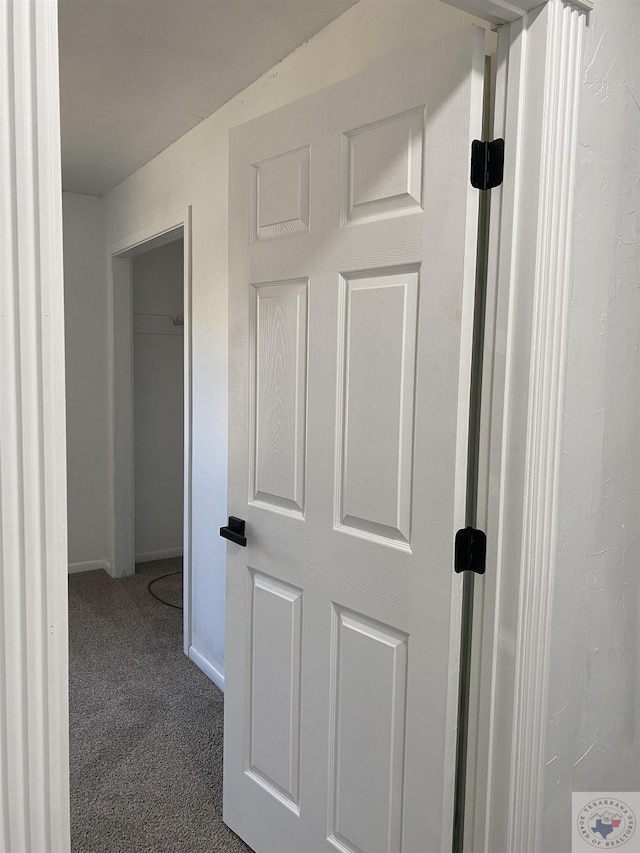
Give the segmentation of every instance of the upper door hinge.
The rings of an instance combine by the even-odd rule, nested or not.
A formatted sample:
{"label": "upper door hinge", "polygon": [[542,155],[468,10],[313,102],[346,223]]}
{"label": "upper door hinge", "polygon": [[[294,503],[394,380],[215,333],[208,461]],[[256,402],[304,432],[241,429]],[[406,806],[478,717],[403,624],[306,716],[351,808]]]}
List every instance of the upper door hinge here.
{"label": "upper door hinge", "polygon": [[499,186],[503,182],[504,162],[504,139],[500,138],[491,141],[482,141],[476,140],[472,141],[471,160],[471,183],[474,188],[486,190]]}
{"label": "upper door hinge", "polygon": [[486,534],[481,530],[469,526],[456,532],[455,543],[454,567],[455,572],[472,571],[479,574],[484,574],[486,567]]}

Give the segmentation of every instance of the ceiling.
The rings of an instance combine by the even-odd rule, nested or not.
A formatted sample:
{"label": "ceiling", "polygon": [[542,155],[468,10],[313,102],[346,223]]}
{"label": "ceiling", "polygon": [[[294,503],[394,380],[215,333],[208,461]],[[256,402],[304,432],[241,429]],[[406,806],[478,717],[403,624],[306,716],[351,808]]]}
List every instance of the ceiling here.
{"label": "ceiling", "polygon": [[59,0],[60,79],[63,189],[67,191],[100,196],[130,175],[345,11],[356,0]]}

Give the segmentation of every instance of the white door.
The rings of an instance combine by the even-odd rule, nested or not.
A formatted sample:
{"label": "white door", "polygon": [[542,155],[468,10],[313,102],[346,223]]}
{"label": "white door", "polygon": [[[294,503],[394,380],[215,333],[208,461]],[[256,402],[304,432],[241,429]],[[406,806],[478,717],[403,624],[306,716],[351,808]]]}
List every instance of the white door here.
{"label": "white door", "polygon": [[470,139],[480,136],[485,31],[470,28],[431,38],[421,51],[380,63],[362,74],[233,130],[230,142],[230,434],[229,513],[246,520],[247,545],[228,544],[225,706],[224,820],[259,853],[314,853],[318,851],[433,853],[451,848],[461,585],[453,570],[454,534],[464,523],[469,382],[477,220],[477,193],[469,184]]}

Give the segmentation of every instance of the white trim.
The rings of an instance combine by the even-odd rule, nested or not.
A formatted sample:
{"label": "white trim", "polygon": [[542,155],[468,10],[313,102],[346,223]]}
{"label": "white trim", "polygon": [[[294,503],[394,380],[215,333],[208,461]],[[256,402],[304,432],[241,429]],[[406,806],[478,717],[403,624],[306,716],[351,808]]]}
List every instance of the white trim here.
{"label": "white trim", "polygon": [[68,631],[66,601],[67,561],[63,259],[56,3],[51,1],[36,3],[0,3],[0,367],[0,495],[0,616],[2,644],[0,651],[0,850],[68,851],[70,847],[68,757]]}
{"label": "white trim", "polygon": [[113,577],[132,576],[135,572],[134,513],[133,414],[133,385],[132,368],[133,348],[131,268],[131,260],[108,252],[108,310],[109,408],[112,433],[112,440],[109,451],[109,469],[112,475],[110,514],[111,560],[111,573]]}
{"label": "white trim", "polygon": [[110,255],[131,258],[171,242],[178,238],[177,232],[182,228],[190,217],[191,206],[169,214],[164,217],[124,238],[117,241],[110,245],[108,250]]}
{"label": "white trim", "polygon": [[[504,734],[508,731],[512,701],[508,697],[506,713],[497,699],[499,681],[501,696],[512,697],[512,681],[508,658],[513,652],[510,632],[500,635],[503,607],[517,623],[517,601],[510,600],[504,591],[502,544],[512,521],[504,518],[506,510],[513,509],[513,518],[521,517],[521,502],[516,497],[505,507],[503,497],[509,486],[506,473],[509,451],[509,388],[525,385],[526,369],[516,363],[513,344],[519,339],[514,318],[517,243],[522,190],[524,182],[523,141],[525,117],[520,105],[525,101],[525,24],[522,20],[499,30],[493,136],[506,138],[504,184],[492,191],[481,406],[477,522],[487,533],[487,574],[474,579],[474,635],[472,665],[474,691],[470,696],[470,723],[475,720],[476,728],[469,731],[469,756],[465,824],[465,853],[508,853],[501,842],[499,828],[508,818],[494,806],[494,793],[502,791],[500,775],[493,768],[509,766],[510,744]],[[517,551],[519,529],[513,533],[513,546]],[[503,674],[497,665],[507,658]],[[528,352],[528,339],[522,348]]]}
{"label": "white trim", "polygon": [[193,379],[192,272],[193,268],[192,257],[192,209],[190,205],[185,210],[183,216],[183,225],[184,335],[184,380],[183,384],[184,408],[184,435],[183,439],[184,455],[183,537],[183,651],[187,656],[192,640],[192,614],[193,576],[192,560],[193,530],[192,492],[193,484]]}
{"label": "white trim", "polygon": [[548,45],[544,78],[544,113],[541,134],[542,147],[536,257],[527,444],[526,451],[527,466],[518,629],[515,665],[517,698],[513,731],[508,844],[510,850],[535,851],[540,850],[548,676],[551,648],[551,609],[555,576],[559,506],[559,474],[562,449],[564,397],[570,280],[570,266],[577,143],[577,117],[583,42],[582,14],[559,0],[551,0],[545,10],[548,17],[547,37]]}
{"label": "white trim", "polygon": [[[540,0],[442,0],[447,4],[463,10],[492,23],[500,25],[514,22],[524,17],[530,12],[544,5]],[[593,0],[565,0],[566,4],[580,11],[589,12],[593,9]]]}
{"label": "white trim", "polygon": [[198,652],[191,646],[188,652],[188,657],[220,690],[224,692],[225,677]]}
{"label": "white trim", "polygon": [[[443,2],[498,25],[515,21],[523,17],[527,11],[522,0],[514,0],[510,2],[506,0],[443,0]],[[539,0],[531,0],[530,8],[535,5],[539,5]]]}
{"label": "white trim", "polygon": [[550,610],[554,579],[558,505],[558,473],[561,443],[570,256],[579,79],[586,15],[561,0],[552,1],[499,33],[495,136],[504,136],[507,144],[504,185],[492,198],[489,282],[482,423],[483,449],[479,508],[488,532],[487,574],[476,586],[475,614],[482,627],[476,631],[477,730],[473,734],[475,770],[468,780],[468,798],[475,801],[467,819],[469,853],[538,853],[543,781]]}
{"label": "white trim", "polygon": [[[135,568],[136,557],[134,541],[133,430],[132,340],[133,336],[132,309],[131,257],[167,243],[182,235],[184,248],[183,274],[184,286],[184,464],[183,547],[184,590],[183,599],[183,648],[186,655],[191,645],[192,623],[192,562],[191,553],[192,531],[192,443],[193,439],[192,396],[192,211],[189,205],[110,245],[107,250],[109,298],[109,321],[110,415],[112,426],[111,464],[114,476],[111,510],[111,530],[113,557],[111,573],[114,577],[134,574]],[[119,358],[119,369],[115,368]]]}
{"label": "white trim", "polygon": [[111,565],[108,560],[100,559],[96,560],[72,563],[68,564],[68,574],[72,574],[98,570],[103,570],[110,574],[111,574]]}
{"label": "white trim", "polygon": [[160,550],[156,551],[140,553],[135,555],[135,564],[174,558],[183,557],[183,550],[182,546],[177,548]]}
{"label": "white trim", "polygon": [[[460,339],[463,344],[460,349],[460,363],[458,381],[458,413],[466,412],[465,418],[458,421],[455,470],[457,503],[454,518],[455,525],[465,526],[468,470],[469,464],[469,438],[470,396],[474,341],[474,313],[476,309],[476,291],[477,261],[479,248],[478,229],[480,206],[479,192],[467,182],[467,201],[463,293],[460,320]],[[461,698],[460,690],[463,611],[465,588],[463,575],[452,576],[449,627],[449,663],[445,738],[445,769],[451,776],[445,779],[446,785],[443,801],[443,827],[440,850],[444,852],[453,849],[458,765],[457,761],[459,713]],[[470,152],[472,139],[482,137],[485,89],[486,52],[491,43],[484,28],[475,27],[476,48],[472,61],[472,81],[468,146]]]}

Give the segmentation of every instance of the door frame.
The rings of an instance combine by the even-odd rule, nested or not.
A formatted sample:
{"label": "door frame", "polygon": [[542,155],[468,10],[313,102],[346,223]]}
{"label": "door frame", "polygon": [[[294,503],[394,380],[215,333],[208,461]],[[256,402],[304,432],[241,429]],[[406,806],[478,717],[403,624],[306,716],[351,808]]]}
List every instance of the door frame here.
{"label": "door frame", "polygon": [[121,577],[135,575],[134,429],[133,406],[133,257],[183,237],[184,382],[184,409],[183,588],[183,647],[187,657],[191,643],[191,627],[192,453],[192,317],[191,206],[172,213],[111,245],[107,249],[108,279],[109,402],[112,439],[110,464],[113,475],[110,527],[111,547],[111,577]]}
{"label": "door frame", "polygon": [[[553,588],[570,269],[565,255],[572,231],[577,110],[583,38],[592,2],[580,0],[444,0],[499,26],[496,128],[503,130],[507,144],[506,182],[493,196],[488,287],[489,306],[483,385],[480,509],[488,529],[488,574],[476,587],[475,611],[483,620],[473,665],[472,715],[476,723],[470,732],[466,851],[539,850],[544,759],[541,744],[546,721],[546,689],[549,658],[548,604]],[[38,321],[28,329],[14,312],[0,315],[6,352],[16,367],[11,388],[26,389],[37,405],[6,407],[0,420],[0,446],[12,448],[20,432],[42,456],[39,477],[28,464],[11,467],[16,500],[3,503],[0,516],[3,564],[0,582],[6,599],[20,602],[9,623],[11,668],[0,668],[5,688],[0,705],[0,724],[7,724],[13,746],[0,767],[0,780],[12,777],[16,807],[1,816],[0,837],[43,839],[42,849],[69,850],[67,648],[66,464],[65,460],[62,230],[56,0],[33,4],[7,3],[0,14],[0,55],[12,58],[5,84],[8,96],[0,99],[0,127],[4,135],[0,210],[8,227],[0,229],[3,296],[35,306]],[[34,563],[23,543],[43,542],[43,559]],[[29,579],[29,599],[14,594]],[[28,761],[18,745],[29,742]]]}
{"label": "door frame", "polygon": [[[508,4],[500,0],[448,0],[452,5],[503,16],[498,35],[494,136],[506,139],[504,183],[491,194],[485,327],[481,397],[477,524],[487,532],[487,572],[474,582],[469,725],[466,773],[465,853],[503,853],[540,850],[545,761],[544,734],[547,723],[547,681],[551,651],[550,610],[555,574],[563,409],[571,273],[569,250],[572,240],[579,93],[584,37],[592,4],[587,0],[548,0],[542,5],[526,0]],[[508,22],[503,21],[517,6],[522,13]]]}

